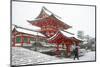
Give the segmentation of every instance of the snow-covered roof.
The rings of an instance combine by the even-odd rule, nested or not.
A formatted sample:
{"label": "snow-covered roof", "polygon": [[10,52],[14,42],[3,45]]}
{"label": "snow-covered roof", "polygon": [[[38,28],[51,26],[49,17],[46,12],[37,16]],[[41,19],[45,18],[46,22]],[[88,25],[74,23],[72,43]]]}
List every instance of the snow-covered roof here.
{"label": "snow-covered roof", "polygon": [[69,33],[65,32],[61,30],[60,31],[64,36],[69,37],[75,37],[75,36]]}
{"label": "snow-covered roof", "polygon": [[45,7],[43,5],[42,9],[44,12],[50,16],[52,15],[56,18],[63,22],[65,22],[61,17],[55,14],[49,10]]}
{"label": "snow-covered roof", "polygon": [[46,40],[50,40],[56,37],[58,33],[57,31],[55,34],[56,35],[54,35],[51,37]]}
{"label": "snow-covered roof", "polygon": [[83,41],[83,40],[79,38],[75,35],[72,35],[63,31],[60,31],[62,34],[68,37],[73,37],[81,41]]}
{"label": "snow-covered roof", "polygon": [[52,13],[55,17],[60,18],[62,18],[57,15],[53,13],[49,10],[47,8],[43,7],[42,9],[49,15],[52,15]]}
{"label": "snow-covered roof", "polygon": [[39,18],[40,16],[45,14],[46,16],[47,17],[53,15],[55,15],[55,17],[60,18],[62,18],[57,15],[53,13],[45,7],[43,6],[41,10],[40,15],[36,18],[34,19],[41,19]]}
{"label": "snow-covered roof", "polygon": [[56,32],[55,35],[54,35],[51,37],[46,40],[48,40],[52,39],[56,37],[57,37],[59,32],[63,34],[64,36],[69,37],[74,37],[74,35],[64,32],[60,30],[61,31]]}
{"label": "snow-covered roof", "polygon": [[15,25],[12,25],[12,32],[15,27]]}
{"label": "snow-covered roof", "polygon": [[[38,22],[43,20],[44,19],[48,18],[52,18],[52,17],[56,19],[60,22],[61,25],[64,25],[61,27],[67,29],[73,27],[69,25],[64,23],[62,19],[60,19],[62,18],[48,10],[47,8],[43,7],[42,8],[42,9],[39,15],[38,14],[38,18],[37,16],[34,20],[29,21],[28,19],[28,22],[34,25],[35,25],[40,27],[41,25],[38,25],[40,24],[37,25],[37,23]],[[34,23],[33,24],[33,22],[34,22]]]}
{"label": "snow-covered roof", "polygon": [[47,9],[47,8],[43,6],[42,9],[43,10],[49,15],[51,15],[53,13]]}
{"label": "snow-covered roof", "polygon": [[46,40],[50,40],[56,37],[57,37],[59,32],[65,36],[65,37],[69,37],[70,38],[74,37],[79,40],[82,41],[83,41],[83,40],[76,37],[76,36],[69,33],[65,32],[61,30],[60,30],[56,33],[54,33],[56,34]]}
{"label": "snow-covered roof", "polygon": [[14,28],[19,32],[20,32],[33,35],[37,35],[45,37],[45,36],[37,31],[24,28],[20,27],[15,26],[17,25],[12,25],[13,30]]}
{"label": "snow-covered roof", "polygon": [[19,22],[14,23],[13,21],[13,25],[16,25],[21,27],[30,29],[35,30],[39,30],[37,31],[41,30],[41,28],[33,25],[27,22],[27,20],[22,20]]}
{"label": "snow-covered roof", "polygon": [[81,41],[85,41],[84,40],[77,37],[74,37],[77,39]]}
{"label": "snow-covered roof", "polygon": [[[53,13],[54,17],[63,22],[67,22],[65,20],[58,16],[54,14]],[[66,23],[69,25],[68,23],[70,22]]]}

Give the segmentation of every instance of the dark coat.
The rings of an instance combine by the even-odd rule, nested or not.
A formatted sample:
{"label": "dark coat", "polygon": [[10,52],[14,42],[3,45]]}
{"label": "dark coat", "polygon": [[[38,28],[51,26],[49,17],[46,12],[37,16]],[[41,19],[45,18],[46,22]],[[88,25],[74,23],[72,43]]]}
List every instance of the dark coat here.
{"label": "dark coat", "polygon": [[73,54],[76,56],[78,56],[78,48],[76,48],[73,50]]}

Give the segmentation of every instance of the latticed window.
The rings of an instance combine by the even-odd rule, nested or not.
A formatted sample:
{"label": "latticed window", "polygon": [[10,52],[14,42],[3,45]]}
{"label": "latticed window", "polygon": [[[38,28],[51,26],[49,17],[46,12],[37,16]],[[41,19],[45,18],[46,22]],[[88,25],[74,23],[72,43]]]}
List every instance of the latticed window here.
{"label": "latticed window", "polygon": [[28,42],[28,38],[26,37],[24,37],[24,42]]}
{"label": "latticed window", "polygon": [[30,41],[33,41],[35,39],[31,38],[30,37]]}
{"label": "latticed window", "polygon": [[16,40],[17,43],[20,43],[21,41],[21,37],[17,37]]}

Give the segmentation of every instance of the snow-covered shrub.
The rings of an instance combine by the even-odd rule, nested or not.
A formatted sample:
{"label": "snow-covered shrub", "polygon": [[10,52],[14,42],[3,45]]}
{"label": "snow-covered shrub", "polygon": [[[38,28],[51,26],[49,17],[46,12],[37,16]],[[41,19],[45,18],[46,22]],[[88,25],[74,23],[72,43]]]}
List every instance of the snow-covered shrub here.
{"label": "snow-covered shrub", "polygon": [[86,51],[86,49],[79,49],[79,56],[81,56],[85,55]]}

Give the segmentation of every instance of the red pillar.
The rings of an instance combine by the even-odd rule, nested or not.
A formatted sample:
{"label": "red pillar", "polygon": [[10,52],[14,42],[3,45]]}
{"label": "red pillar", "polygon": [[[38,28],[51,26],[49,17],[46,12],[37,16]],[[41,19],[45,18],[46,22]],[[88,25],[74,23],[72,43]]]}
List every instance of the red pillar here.
{"label": "red pillar", "polygon": [[21,34],[21,46],[23,46],[24,40],[23,34]]}
{"label": "red pillar", "polygon": [[68,57],[68,47],[66,43],[66,51]]}
{"label": "red pillar", "polygon": [[30,44],[30,36],[28,36],[28,44]]}
{"label": "red pillar", "polygon": [[14,48],[15,47],[16,39],[16,34],[14,32],[13,44]]}
{"label": "red pillar", "polygon": [[72,55],[71,54],[70,47],[71,49],[70,43],[68,46],[68,56]]}
{"label": "red pillar", "polygon": [[57,45],[56,49],[56,53],[58,57],[60,54],[59,48],[59,44],[55,44]]}
{"label": "red pillar", "polygon": [[66,45],[66,48],[67,56],[70,56],[71,55],[70,46],[71,45]]}

